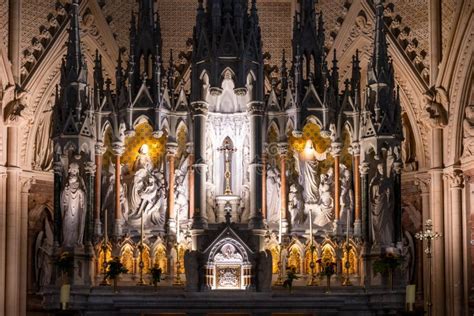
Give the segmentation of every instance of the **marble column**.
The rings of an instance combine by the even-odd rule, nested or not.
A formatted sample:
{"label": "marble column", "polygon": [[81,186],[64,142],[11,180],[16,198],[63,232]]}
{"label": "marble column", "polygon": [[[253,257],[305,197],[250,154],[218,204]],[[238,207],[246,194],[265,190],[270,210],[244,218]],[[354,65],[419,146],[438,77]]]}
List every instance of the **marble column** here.
{"label": "marble column", "polygon": [[85,179],[87,196],[86,199],[86,221],[84,229],[84,243],[89,249],[87,250],[93,252],[93,240],[94,234],[93,230],[94,224],[94,215],[95,197],[96,195],[94,183],[95,183],[96,166],[94,162],[87,162],[84,169],[85,171]]}
{"label": "marble column", "polygon": [[264,112],[263,107],[263,102],[253,101],[248,104],[248,113],[250,117],[250,135],[254,136],[251,138],[250,151],[251,160],[249,165],[250,173],[250,216],[249,227],[252,229],[259,229],[263,228],[262,203],[262,184],[261,180],[262,164],[261,157],[262,159],[263,136],[262,132],[263,116]]}
{"label": "marble column", "polygon": [[338,235],[342,234],[342,229],[340,221],[340,163],[340,156],[342,149],[342,144],[337,142],[331,143],[331,153],[334,158],[334,206],[335,216],[336,232]]}
{"label": "marble column", "polygon": [[6,196],[7,192],[6,187],[6,176],[7,178],[6,169],[0,165],[0,306],[3,306],[0,309],[0,313],[4,313],[3,305],[5,307],[5,280],[6,258],[6,242],[5,238],[6,226]]}
{"label": "marble column", "polygon": [[175,160],[178,147],[176,143],[171,143],[171,142],[166,145],[166,152],[168,163],[168,167],[169,167],[168,171],[169,176],[168,183],[168,226],[170,234],[176,234],[177,230],[174,206],[175,206]]}
{"label": "marble column", "polygon": [[362,237],[364,241],[368,244],[370,243],[370,220],[369,197],[369,178],[368,171],[369,173],[370,164],[366,162],[362,162],[360,166],[361,184],[361,198],[362,216],[361,223]]}
{"label": "marble column", "polygon": [[[433,229],[438,232],[444,235],[444,201],[443,178],[443,133],[442,126],[433,125],[431,132],[431,187],[431,217],[433,221]],[[442,48],[441,25],[441,0],[429,0],[429,22],[430,44],[430,87],[436,84],[439,70],[438,67],[441,60]],[[436,280],[436,284],[433,288],[432,302],[434,302],[433,309],[433,316],[439,316],[446,315],[445,304],[446,299],[445,274],[445,249],[443,240],[435,240],[433,247],[433,275],[432,280]]]}
{"label": "marble column", "polygon": [[359,169],[360,165],[360,143],[353,143],[351,147],[352,147],[353,162],[354,162],[353,171],[354,196],[354,210],[355,214],[354,229],[354,235],[359,238],[362,234],[361,219],[361,198],[360,175]]}
{"label": "marble column", "polygon": [[451,227],[449,228],[451,231],[451,245],[449,245],[452,250],[449,266],[451,266],[451,280],[447,279],[447,286],[451,287],[452,299],[449,300],[450,306],[446,306],[448,310],[452,311],[452,315],[464,315],[464,301],[463,294],[464,290],[463,267],[463,226],[464,228],[462,211],[463,213],[462,197],[464,182],[464,176],[461,170],[455,169],[449,176],[451,184],[450,192],[451,190]]}
{"label": "marble column", "polygon": [[115,210],[114,217],[115,221],[114,228],[114,236],[116,240],[122,236],[123,214],[122,216],[120,193],[121,191],[121,156],[124,151],[124,147],[120,145],[113,145],[113,150],[115,157]]}
{"label": "marble column", "polygon": [[281,183],[280,190],[281,188],[280,196],[281,206],[280,211],[281,209],[281,224],[282,234],[288,233],[288,221],[287,217],[288,209],[287,195],[288,189],[287,190],[286,160],[288,152],[288,143],[278,143],[278,152],[280,156],[280,169]]}
{"label": "marble column", "polygon": [[[430,206],[430,183],[431,179],[429,174],[417,175],[417,179],[415,183],[419,188],[421,193],[422,209],[422,220],[420,228],[420,232],[424,228],[423,226],[426,221],[431,217]],[[419,245],[421,249],[419,258],[422,263],[421,268],[418,272],[422,278],[422,282],[417,283],[417,290],[423,293],[423,301],[426,303],[428,300],[428,288],[430,285],[430,276],[428,270],[428,259],[425,255],[424,250],[427,246],[427,241],[422,241]]]}
{"label": "marble column", "polygon": [[102,177],[103,159],[103,155],[105,152],[105,147],[98,143],[95,147],[95,166],[96,164],[95,173],[95,182],[94,186],[95,190],[94,209],[94,234],[95,238],[99,238],[102,234],[101,214],[101,183]]}
{"label": "marble column", "polygon": [[268,154],[265,152],[262,156],[262,217],[266,219],[267,213],[267,185],[266,183],[267,179],[266,175],[267,171],[267,158]]}
{"label": "marble column", "polygon": [[19,261],[20,265],[20,280],[19,278],[20,286],[19,292],[20,302],[20,315],[26,315],[27,299],[27,286],[28,264],[28,256],[29,258],[28,249],[28,202],[29,194],[31,187],[35,180],[30,178],[25,177],[24,179],[22,176],[21,180],[21,203],[20,228],[21,240],[20,257]]}
{"label": "marble column", "polygon": [[189,161],[188,180],[188,197],[189,205],[188,214],[188,218],[191,219],[193,218],[194,206],[194,172],[193,165],[195,161],[194,156],[194,154],[193,143],[188,143],[186,148],[189,155],[188,157]]}
{"label": "marble column", "polygon": [[192,102],[194,125],[193,123],[194,149],[194,157],[195,161],[193,166],[194,168],[194,208],[195,206],[193,217],[192,229],[202,229],[207,228],[206,202],[206,177],[207,165],[205,160],[206,140],[206,131],[208,111],[208,104],[204,101]]}

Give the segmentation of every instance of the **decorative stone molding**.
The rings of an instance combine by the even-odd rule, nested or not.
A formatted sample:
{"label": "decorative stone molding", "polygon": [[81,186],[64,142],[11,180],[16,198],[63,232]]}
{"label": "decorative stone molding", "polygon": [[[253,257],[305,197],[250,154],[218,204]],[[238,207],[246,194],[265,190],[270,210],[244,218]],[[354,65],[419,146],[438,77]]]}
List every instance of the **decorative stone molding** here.
{"label": "decorative stone molding", "polygon": [[429,174],[425,173],[423,174],[419,174],[415,176],[416,179],[414,183],[420,190],[422,194],[428,193],[430,192],[431,184],[431,178]]}
{"label": "decorative stone molding", "polygon": [[447,124],[447,114],[446,109],[449,105],[449,101],[448,96],[446,90],[442,87],[432,87],[424,93],[426,103],[425,110],[427,114],[426,118],[428,118],[432,128],[444,128]]}

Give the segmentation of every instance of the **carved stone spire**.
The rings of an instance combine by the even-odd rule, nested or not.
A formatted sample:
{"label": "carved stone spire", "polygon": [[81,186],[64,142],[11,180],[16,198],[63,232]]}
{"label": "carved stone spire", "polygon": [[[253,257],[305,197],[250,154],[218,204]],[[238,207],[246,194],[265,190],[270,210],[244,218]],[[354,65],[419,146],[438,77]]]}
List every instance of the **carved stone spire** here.
{"label": "carved stone spire", "polygon": [[375,39],[373,50],[373,52],[369,66],[368,77],[369,84],[376,83],[383,83],[388,84],[389,82],[392,70],[389,61],[387,50],[387,45],[385,33],[384,28],[384,9],[383,0],[375,0],[375,8],[376,18],[374,39]]}
{"label": "carved stone spire", "polygon": [[86,76],[87,68],[82,53],[80,39],[79,16],[79,0],[73,0],[70,11],[70,24],[69,35],[65,65],[63,70],[67,84],[75,81],[83,83],[87,83],[87,74]]}

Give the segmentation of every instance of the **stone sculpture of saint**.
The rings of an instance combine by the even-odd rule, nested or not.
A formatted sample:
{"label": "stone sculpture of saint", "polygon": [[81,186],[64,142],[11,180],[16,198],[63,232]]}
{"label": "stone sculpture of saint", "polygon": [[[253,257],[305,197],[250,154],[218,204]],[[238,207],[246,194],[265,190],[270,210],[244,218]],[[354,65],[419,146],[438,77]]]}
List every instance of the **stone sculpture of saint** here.
{"label": "stone sculpture of saint", "polygon": [[79,174],[79,165],[74,162],[69,165],[68,176],[60,199],[62,220],[63,246],[69,248],[76,246],[81,246],[83,243],[83,239],[85,223],[85,194],[83,181]]}
{"label": "stone sculpture of saint", "polygon": [[343,170],[341,180],[340,203],[342,209],[340,218],[342,223],[346,226],[347,220],[347,216],[349,216],[349,223],[352,223],[352,218],[351,214],[354,204],[354,196],[352,188],[352,176],[350,170],[344,167]]}
{"label": "stone sculpture of saint", "polygon": [[377,174],[372,179],[369,186],[370,190],[370,195],[371,217],[373,241],[376,244],[388,246],[392,244],[393,240],[394,221],[393,216],[394,209],[393,198],[393,189],[390,180],[384,175],[384,165],[381,163],[377,165]]}
{"label": "stone sculpture of saint", "polygon": [[314,159],[306,159],[300,158],[296,152],[295,156],[296,164],[295,164],[299,177],[299,181],[303,188],[303,197],[305,204],[316,204],[319,199],[319,194],[318,190],[319,186],[318,167],[318,160]]}
{"label": "stone sculpture of saint", "polygon": [[267,171],[267,199],[268,221],[271,222],[278,222],[280,218],[280,188],[281,184],[278,170],[274,167],[270,167]]}
{"label": "stone sculpture of saint", "polygon": [[244,223],[248,222],[250,215],[250,189],[248,184],[245,184],[242,189],[241,194],[241,206],[240,204],[241,210],[240,214],[241,212],[240,223]]}
{"label": "stone sculpture of saint", "polygon": [[291,184],[289,191],[288,202],[289,206],[288,207],[291,217],[291,223],[293,227],[302,225],[304,222],[304,208],[302,196],[302,192],[296,184]]}
{"label": "stone sculpture of saint", "polygon": [[49,285],[51,281],[52,271],[52,260],[51,260],[53,252],[53,233],[50,221],[47,217],[45,217],[43,230],[39,232],[36,239],[35,248],[35,270],[36,282],[39,287],[43,287]]}
{"label": "stone sculpture of saint", "polygon": [[315,216],[314,224],[323,227],[331,223],[334,219],[334,201],[332,196],[333,178],[333,169],[329,168],[326,174],[321,174],[321,178],[319,190],[320,197],[319,210]]}

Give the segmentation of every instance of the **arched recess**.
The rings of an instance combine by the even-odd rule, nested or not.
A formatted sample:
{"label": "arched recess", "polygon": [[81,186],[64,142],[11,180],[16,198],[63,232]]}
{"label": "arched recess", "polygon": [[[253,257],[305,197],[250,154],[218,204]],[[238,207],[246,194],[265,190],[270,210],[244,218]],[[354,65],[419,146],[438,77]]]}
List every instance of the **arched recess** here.
{"label": "arched recess", "polygon": [[474,83],[474,30],[474,16],[461,10],[451,43],[451,48],[441,67],[440,78],[436,85],[448,88],[449,106],[448,112],[449,117],[445,135],[445,142],[447,145],[447,152],[445,152],[445,165],[452,165],[458,163],[462,154],[463,122],[465,115],[465,108],[469,100]]}
{"label": "arched recess", "polygon": [[[429,160],[429,151],[430,145],[428,141],[429,134],[429,130],[424,122],[424,94],[428,87],[406,56],[404,51],[400,49],[398,44],[393,41],[391,37],[387,37],[388,47],[388,53],[392,59],[394,68],[396,85],[400,86],[400,98],[402,106],[407,114],[416,144],[416,156],[419,163],[419,168],[424,168],[428,166]],[[345,41],[337,41],[335,47],[339,53],[339,66],[341,70],[341,81],[350,78],[352,69],[352,56],[356,54],[356,50],[359,49],[360,66],[362,70],[361,75],[361,92],[363,96],[366,79],[367,68],[372,54],[372,40],[365,35],[361,34],[353,40],[348,47],[344,47]],[[337,34],[346,34],[341,32]]]}
{"label": "arched recess", "polygon": [[[66,44],[68,36],[65,27],[58,36],[55,41],[48,49],[48,51],[36,65],[25,82],[23,87],[28,93],[28,112],[31,113],[32,120],[29,127],[24,129],[21,153],[22,163],[25,169],[31,169],[34,161],[34,153],[32,149],[39,126],[41,122],[41,115],[37,114],[48,110],[48,103],[51,97],[55,95],[56,91],[56,85],[59,83],[61,74],[60,69],[63,57],[66,53]],[[82,48],[88,67],[89,77],[91,77],[96,48],[103,58],[104,73],[113,74],[115,70],[114,66],[115,62],[109,56],[108,50],[100,45],[95,40],[91,40],[88,35],[83,37]]]}

